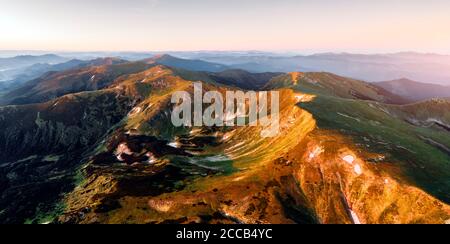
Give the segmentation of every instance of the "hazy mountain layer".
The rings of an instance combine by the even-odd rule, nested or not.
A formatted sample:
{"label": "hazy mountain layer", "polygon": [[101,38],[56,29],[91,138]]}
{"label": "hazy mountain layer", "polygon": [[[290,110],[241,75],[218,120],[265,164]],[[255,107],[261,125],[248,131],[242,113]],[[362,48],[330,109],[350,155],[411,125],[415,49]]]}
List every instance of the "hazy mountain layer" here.
{"label": "hazy mountain layer", "polygon": [[412,101],[418,101],[430,99],[435,98],[445,98],[450,97],[450,86],[446,86],[424,83],[417,82],[406,79],[399,79],[401,80],[396,80],[381,82],[377,82],[373,84],[380,87],[381,87],[393,93],[408,99]]}

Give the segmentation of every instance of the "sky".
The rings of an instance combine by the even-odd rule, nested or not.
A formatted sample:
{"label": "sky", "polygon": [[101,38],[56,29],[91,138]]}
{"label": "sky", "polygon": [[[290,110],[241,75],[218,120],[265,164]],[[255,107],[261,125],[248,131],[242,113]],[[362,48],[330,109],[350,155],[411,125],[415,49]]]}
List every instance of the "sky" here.
{"label": "sky", "polygon": [[369,53],[411,51],[450,54],[450,1],[444,0],[283,0],[113,0],[0,0],[0,50],[100,51],[157,51],[234,50],[344,52]]}

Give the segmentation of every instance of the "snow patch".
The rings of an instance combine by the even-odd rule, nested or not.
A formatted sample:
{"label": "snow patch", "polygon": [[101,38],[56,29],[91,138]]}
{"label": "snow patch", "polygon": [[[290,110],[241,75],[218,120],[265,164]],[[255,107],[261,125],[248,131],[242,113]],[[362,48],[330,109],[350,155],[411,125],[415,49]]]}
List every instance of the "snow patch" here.
{"label": "snow patch", "polygon": [[154,164],[157,160],[153,154],[154,153],[148,152],[147,151],[146,155],[148,158],[147,163],[152,164]]}
{"label": "snow patch", "polygon": [[348,155],[344,157],[343,160],[349,164],[352,165],[355,160],[355,159],[352,155]]}
{"label": "snow patch", "polygon": [[239,177],[235,177],[237,178],[233,179],[233,182],[237,182],[242,180],[246,178],[246,176],[241,176]]}
{"label": "snow patch", "polygon": [[142,110],[142,108],[140,107],[136,107],[134,108],[130,111],[128,116],[130,117],[135,115],[141,112]]}
{"label": "snow patch", "polygon": [[226,141],[231,138],[234,134],[234,132],[230,132],[228,133],[227,133],[223,136],[223,140]]}
{"label": "snow patch", "polygon": [[357,163],[354,167],[354,171],[358,176],[362,174],[362,169],[360,165],[358,164]]}
{"label": "snow patch", "polygon": [[312,101],[315,97],[316,96],[305,94],[297,94],[296,93],[295,98],[298,103],[303,102],[308,102]]}
{"label": "snow patch", "polygon": [[352,210],[350,208],[349,212],[350,210],[351,217],[353,221],[354,224],[358,224],[358,225],[362,224],[359,218],[356,213]]}
{"label": "snow patch", "polygon": [[167,145],[174,148],[180,148],[180,146],[181,146],[179,142],[170,142],[172,143],[168,143]]}
{"label": "snow patch", "polygon": [[189,132],[190,135],[195,135],[201,133],[202,130],[200,129],[194,129]]}
{"label": "snow patch", "polygon": [[120,161],[122,162],[125,161],[122,157],[122,154],[130,155],[134,154],[133,153],[128,147],[126,143],[121,143],[117,148],[115,152],[116,158]]}
{"label": "snow patch", "polygon": [[324,151],[323,147],[318,146],[311,152],[310,153],[308,157],[310,161],[311,160],[315,158],[324,152]]}

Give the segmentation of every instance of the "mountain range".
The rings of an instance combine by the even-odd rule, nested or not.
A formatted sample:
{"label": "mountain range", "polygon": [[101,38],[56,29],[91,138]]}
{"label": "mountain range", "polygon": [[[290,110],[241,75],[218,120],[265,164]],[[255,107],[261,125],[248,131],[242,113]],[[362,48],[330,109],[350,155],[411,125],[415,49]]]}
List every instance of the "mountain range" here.
{"label": "mountain range", "polygon": [[360,54],[338,53],[328,53],[309,55],[275,55],[271,54],[249,55],[242,55],[218,54],[214,56],[206,54],[195,56],[206,61],[224,64],[234,68],[244,69],[251,72],[289,72],[293,71],[316,72],[330,72],[339,75],[371,82],[400,79],[404,77],[415,80],[444,85],[450,85],[450,56],[433,54],[424,54],[408,52],[409,53],[379,54]]}
{"label": "mountain range", "polygon": [[[45,73],[10,90],[0,100],[5,106],[0,106],[0,219],[1,223],[443,223],[450,220],[450,148],[450,101],[445,99],[421,100],[415,92],[405,88],[407,93],[386,87],[386,83],[370,83],[325,72],[253,73],[206,61],[180,59],[166,54],[149,59],[127,61],[117,58],[102,58],[79,65]],[[201,81],[205,91],[252,90],[276,90],[280,92],[280,134],[272,139],[259,137],[262,127],[174,127],[170,121],[172,93],[185,90],[192,95],[194,82]]]}

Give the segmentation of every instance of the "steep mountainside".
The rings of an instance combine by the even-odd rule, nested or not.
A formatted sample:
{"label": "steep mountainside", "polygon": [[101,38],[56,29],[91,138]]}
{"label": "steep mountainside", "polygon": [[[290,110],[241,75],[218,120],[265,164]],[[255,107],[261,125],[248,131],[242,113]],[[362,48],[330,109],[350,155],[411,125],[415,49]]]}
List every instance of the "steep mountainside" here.
{"label": "steep mountainside", "polygon": [[413,81],[406,79],[399,79],[401,80],[396,80],[381,82],[377,82],[373,84],[400,96],[404,97],[412,101],[417,101],[430,99],[435,98],[443,98],[450,97],[450,86],[445,86],[433,84],[423,83]]}
{"label": "steep mountainside", "polygon": [[0,161],[0,190],[1,194],[0,203],[0,223],[24,223],[27,219],[40,218],[44,222],[56,215],[61,205],[57,205],[63,193],[72,190],[78,178],[77,170],[83,160],[84,154],[92,150],[101,137],[125,116],[128,112],[132,102],[130,99],[112,90],[103,90],[98,92],[75,94],[68,95],[47,103],[33,105],[0,107],[0,150],[2,157]]}
{"label": "steep mountainside", "polygon": [[[382,103],[393,99],[388,97],[370,96],[368,91],[362,101],[360,96],[351,98],[344,85],[330,86],[322,81],[312,82],[308,79],[298,79],[294,76],[288,75],[282,80],[286,86],[295,90],[317,95],[316,99],[311,102],[302,104],[301,107],[312,113],[320,128],[335,130],[344,135],[350,136],[356,143],[371,152],[382,154],[382,158],[369,160],[375,163],[380,161],[391,160],[409,179],[409,184],[417,185],[443,200],[448,202],[450,198],[449,192],[450,182],[450,156],[446,148],[450,148],[449,132],[441,129],[447,122],[441,123],[442,126],[429,126],[432,118],[437,121],[448,121],[448,104],[442,100],[438,102],[431,101],[420,104],[402,105],[404,106],[390,105]],[[276,77],[271,83],[281,84]],[[362,90],[355,87],[355,89],[359,94]]]}
{"label": "steep mountainside", "polygon": [[[296,73],[275,77],[266,88],[277,89],[280,93],[280,133],[274,138],[261,138],[262,125],[239,127],[174,127],[170,121],[172,107],[171,98],[174,91],[185,91],[193,95],[193,81],[179,76],[180,71],[159,65],[131,74],[119,76],[103,89],[64,96],[46,103],[30,105],[1,107],[0,124],[4,129],[0,134],[0,155],[8,155],[0,162],[1,202],[0,222],[13,223],[27,222],[86,223],[444,223],[450,219],[449,168],[450,156],[421,136],[449,146],[448,136],[436,129],[413,125],[390,113],[389,109],[402,107],[380,103],[394,101],[390,94],[367,84],[326,74],[303,74]],[[203,91],[216,90],[222,93],[234,88],[208,80],[203,82]]]}
{"label": "steep mountainside", "polygon": [[313,73],[315,72],[307,73],[296,72],[288,74],[281,75],[271,80],[265,87],[267,89],[271,89],[283,87],[300,87],[305,92],[330,96],[336,96],[342,98],[375,101],[392,104],[404,104],[409,102],[409,100],[405,99],[386,90],[373,85],[369,83],[339,76],[329,73]]}

